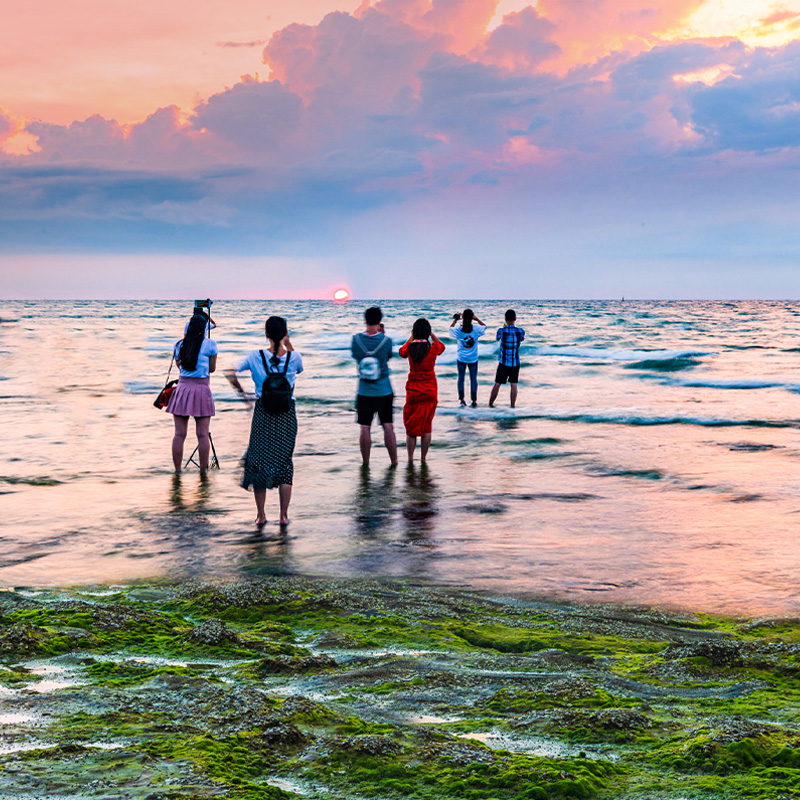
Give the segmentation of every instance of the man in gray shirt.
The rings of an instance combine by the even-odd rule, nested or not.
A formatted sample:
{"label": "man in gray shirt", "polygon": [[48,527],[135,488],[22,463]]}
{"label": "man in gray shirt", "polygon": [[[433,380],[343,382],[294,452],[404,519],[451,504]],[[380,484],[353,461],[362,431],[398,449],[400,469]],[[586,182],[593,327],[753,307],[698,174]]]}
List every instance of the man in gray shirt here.
{"label": "man in gray shirt", "polygon": [[366,331],[353,336],[351,347],[352,356],[358,362],[359,372],[359,382],[356,403],[357,421],[360,426],[360,447],[364,465],[369,465],[371,446],[371,425],[376,412],[384,432],[384,443],[387,449],[393,467],[398,464],[396,439],[393,424],[393,393],[390,381],[388,361],[392,356],[392,341],[385,333],[382,321],[382,310],[378,307],[370,307],[365,312]]}

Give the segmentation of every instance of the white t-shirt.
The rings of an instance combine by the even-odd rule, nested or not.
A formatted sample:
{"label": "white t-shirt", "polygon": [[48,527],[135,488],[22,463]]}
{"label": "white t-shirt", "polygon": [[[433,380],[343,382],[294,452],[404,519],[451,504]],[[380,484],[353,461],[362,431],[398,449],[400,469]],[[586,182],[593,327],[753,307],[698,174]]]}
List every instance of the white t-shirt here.
{"label": "white t-shirt", "polygon": [[478,361],[478,338],[485,334],[486,327],[473,322],[471,333],[464,333],[461,327],[450,327],[450,335],[457,340],[457,360],[466,363],[473,363]]}
{"label": "white t-shirt", "polygon": [[[209,371],[209,360],[211,356],[218,354],[218,347],[216,341],[206,338],[202,342],[198,357],[195,371],[187,371],[181,365],[180,372],[181,377],[198,378],[208,378],[210,374]],[[174,347],[174,356],[176,360],[179,358],[182,340],[179,340]]]}
{"label": "white t-shirt", "polygon": [[[249,371],[254,382],[256,396],[260,397],[263,382],[266,378],[266,374],[259,349],[251,352],[242,360],[235,365],[235,371],[240,372]],[[303,371],[302,355],[296,351],[289,352],[290,360],[286,373],[286,377],[293,389],[294,388],[296,376]],[[282,373],[287,353],[278,358],[278,364],[274,367],[270,362],[273,354],[265,348],[263,352],[270,372]]]}

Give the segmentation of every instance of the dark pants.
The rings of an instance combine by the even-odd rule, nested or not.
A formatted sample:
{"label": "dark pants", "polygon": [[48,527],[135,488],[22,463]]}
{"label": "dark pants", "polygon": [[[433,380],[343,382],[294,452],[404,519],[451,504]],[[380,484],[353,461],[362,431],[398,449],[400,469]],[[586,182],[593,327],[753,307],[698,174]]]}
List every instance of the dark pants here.
{"label": "dark pants", "polygon": [[469,368],[471,397],[472,401],[477,401],[477,369],[478,365],[477,361],[472,363],[468,363],[457,361],[458,375],[458,389],[459,399],[464,399],[465,385],[465,377],[466,369]]}

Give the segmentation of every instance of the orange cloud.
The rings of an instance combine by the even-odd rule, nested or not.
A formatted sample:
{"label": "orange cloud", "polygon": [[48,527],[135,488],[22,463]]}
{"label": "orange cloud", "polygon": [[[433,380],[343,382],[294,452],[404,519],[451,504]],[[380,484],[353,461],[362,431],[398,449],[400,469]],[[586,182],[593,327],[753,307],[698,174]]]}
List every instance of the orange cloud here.
{"label": "orange cloud", "polygon": [[554,41],[561,49],[563,54],[557,63],[562,70],[603,57],[616,50],[640,51],[652,45],[660,35],[673,28],[704,4],[705,0],[660,0],[645,6],[641,0],[538,0],[536,7],[539,14],[555,25]]}

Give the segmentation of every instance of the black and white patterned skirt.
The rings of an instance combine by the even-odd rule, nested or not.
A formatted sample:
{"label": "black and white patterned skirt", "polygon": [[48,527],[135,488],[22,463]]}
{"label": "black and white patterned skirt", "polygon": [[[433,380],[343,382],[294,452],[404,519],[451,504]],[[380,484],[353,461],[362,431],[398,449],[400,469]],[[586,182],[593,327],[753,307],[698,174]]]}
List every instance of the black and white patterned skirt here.
{"label": "black and white patterned skirt", "polygon": [[294,400],[288,412],[280,414],[269,414],[264,411],[259,401],[256,401],[252,419],[249,446],[243,460],[244,475],[242,481],[243,488],[261,491],[277,487],[282,484],[293,484],[293,463],[292,459],[298,427]]}

